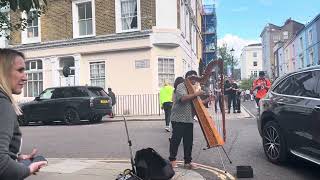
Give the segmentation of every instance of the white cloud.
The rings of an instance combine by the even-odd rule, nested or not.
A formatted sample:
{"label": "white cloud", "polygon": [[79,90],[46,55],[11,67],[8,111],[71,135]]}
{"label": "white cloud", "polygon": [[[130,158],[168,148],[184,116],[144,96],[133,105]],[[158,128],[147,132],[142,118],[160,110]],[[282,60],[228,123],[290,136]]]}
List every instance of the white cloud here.
{"label": "white cloud", "polygon": [[218,46],[221,47],[225,44],[230,51],[233,47],[234,51],[235,49],[234,53],[234,57],[238,59],[239,61],[241,53],[241,52],[244,46],[255,43],[259,43],[261,41],[259,40],[254,40],[244,39],[238,36],[230,34],[226,34],[222,39],[218,39]]}
{"label": "white cloud", "polygon": [[230,11],[234,12],[244,12],[249,10],[249,8],[245,6],[240,7],[236,8],[235,8]]}

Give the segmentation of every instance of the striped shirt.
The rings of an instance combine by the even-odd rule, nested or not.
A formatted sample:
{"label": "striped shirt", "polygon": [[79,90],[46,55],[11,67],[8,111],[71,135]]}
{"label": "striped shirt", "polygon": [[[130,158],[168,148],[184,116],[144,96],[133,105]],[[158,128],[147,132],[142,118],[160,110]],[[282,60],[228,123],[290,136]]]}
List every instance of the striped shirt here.
{"label": "striped shirt", "polygon": [[193,108],[192,101],[182,102],[181,103],[181,98],[184,96],[188,95],[187,89],[184,83],[182,83],[177,86],[176,91],[174,94],[174,99],[170,120],[174,122],[193,123],[194,121],[194,116],[195,116]]}

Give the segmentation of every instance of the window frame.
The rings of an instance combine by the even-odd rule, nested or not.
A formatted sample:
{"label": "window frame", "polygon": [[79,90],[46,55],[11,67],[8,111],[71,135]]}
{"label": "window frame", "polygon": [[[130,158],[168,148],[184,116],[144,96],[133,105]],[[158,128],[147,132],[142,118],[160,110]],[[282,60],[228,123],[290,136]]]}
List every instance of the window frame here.
{"label": "window frame", "polygon": [[[37,17],[38,23],[38,27],[37,25],[38,31],[38,36],[36,37],[28,37],[28,24],[27,27],[22,31],[21,32],[21,43],[23,44],[36,43],[41,42],[41,17]],[[21,18],[26,19],[28,19],[28,15],[25,10],[24,12],[21,13]],[[36,11],[35,9],[31,9],[30,12],[32,12]],[[33,28],[35,27],[37,26],[33,26]]]}
{"label": "window frame", "polygon": [[[28,80],[27,81],[24,88],[23,97],[36,97],[40,95],[43,90],[44,85],[43,85],[44,81],[44,77],[43,62],[41,59],[36,59],[32,60],[27,60],[25,65],[30,67],[26,67],[26,71],[25,72]],[[37,83],[37,93],[35,94],[33,90],[34,88],[34,83]],[[34,61],[36,65],[34,66],[37,68],[32,68],[31,70],[31,63],[33,63]],[[37,79],[34,80],[33,78],[33,74],[37,74]],[[38,62],[41,62],[42,65],[41,68],[38,68]],[[29,84],[31,81],[31,92],[29,92]],[[29,75],[31,75],[32,76],[30,80],[29,79]],[[39,77],[40,73],[42,78],[40,79]],[[31,93],[30,95],[28,94]],[[40,86],[41,84],[42,86]]]}
{"label": "window frame", "polygon": [[[160,75],[173,76],[173,78],[171,79],[166,78],[166,79],[169,83],[173,85],[175,78],[174,80],[175,76],[175,58],[173,57],[158,57],[157,59],[158,75],[158,87],[162,87],[163,85],[163,81],[160,80]],[[159,64],[161,58],[163,60],[168,59],[168,68],[170,63],[169,61],[171,60],[173,61],[172,65],[173,63],[173,72],[169,72],[169,68],[168,70],[164,70],[164,67],[162,72],[159,71],[160,65],[159,67],[160,63]]]}
{"label": "window frame", "polygon": [[[106,85],[106,62],[104,61],[92,61],[94,62],[89,62],[89,74],[90,72],[89,77],[91,86],[95,86],[101,87],[101,88],[105,89]],[[98,72],[97,75],[98,73],[99,77],[92,77],[91,74],[92,76],[91,70],[91,66],[92,64],[96,64],[99,65],[103,64],[104,66],[104,76],[100,76],[101,73]],[[98,80],[102,80],[103,78],[104,82],[103,80],[104,86],[97,85]],[[95,84],[96,85],[92,85],[94,84],[91,82],[96,81]],[[99,71],[99,66],[98,69]]]}
{"label": "window frame", "polygon": [[140,0],[136,0],[137,4],[137,28],[135,29],[131,29],[123,30],[122,27],[122,23],[121,6],[121,1],[124,1],[122,0],[115,0],[115,7],[116,23],[116,33],[122,33],[129,32],[140,31],[141,29],[141,7]]}
{"label": "window frame", "polygon": [[[72,0],[72,10],[73,28],[73,38],[82,38],[96,36],[96,29],[95,6],[95,0]],[[92,34],[86,35],[80,35],[79,18],[79,10],[78,5],[84,3],[88,3],[86,2],[91,2],[92,22]]]}

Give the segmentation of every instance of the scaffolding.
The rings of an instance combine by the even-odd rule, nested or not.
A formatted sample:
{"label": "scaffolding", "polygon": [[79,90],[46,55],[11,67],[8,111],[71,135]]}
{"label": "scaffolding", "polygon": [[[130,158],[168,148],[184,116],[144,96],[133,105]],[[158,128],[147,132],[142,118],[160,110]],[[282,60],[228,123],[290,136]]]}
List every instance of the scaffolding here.
{"label": "scaffolding", "polygon": [[217,30],[216,32],[217,26],[217,22],[215,8],[215,4],[212,4],[208,5],[204,5],[202,9],[202,30],[203,46],[202,53],[203,61],[204,65],[206,65],[211,61],[215,59],[217,59]]}

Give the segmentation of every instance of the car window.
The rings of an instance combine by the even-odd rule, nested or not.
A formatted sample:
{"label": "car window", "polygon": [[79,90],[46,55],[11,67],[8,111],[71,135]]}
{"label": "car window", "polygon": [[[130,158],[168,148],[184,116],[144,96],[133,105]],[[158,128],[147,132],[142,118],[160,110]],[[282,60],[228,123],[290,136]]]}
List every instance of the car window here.
{"label": "car window", "polygon": [[67,97],[87,97],[89,96],[87,91],[83,88],[79,87],[72,87],[74,88],[70,88],[69,87],[68,92],[65,93],[69,96]]}
{"label": "car window", "polygon": [[294,95],[299,96],[308,97],[319,98],[319,94],[316,91],[317,85],[319,78],[319,71],[309,71],[311,72],[306,72],[294,75],[292,84],[293,83],[295,84],[294,89],[295,89],[294,94]]}
{"label": "car window", "polygon": [[107,96],[107,93],[101,88],[96,88],[90,87],[92,88],[88,88],[89,92],[90,92],[90,96]]}
{"label": "car window", "polygon": [[63,89],[64,88],[58,88],[54,90],[52,95],[51,99],[64,98]]}
{"label": "car window", "polygon": [[277,86],[274,90],[274,92],[281,94],[289,95],[293,95],[292,86],[292,84],[290,83],[292,79],[292,76],[289,77],[285,79],[281,82]]}
{"label": "car window", "polygon": [[318,92],[317,91],[317,86],[319,79],[320,75],[320,71],[308,71],[310,72],[305,72],[293,75],[287,78],[280,83],[274,90],[274,92],[281,94],[297,96],[308,97],[318,98],[320,97],[320,93]]}
{"label": "car window", "polygon": [[51,99],[52,97],[52,96],[54,89],[48,89],[44,91],[40,94],[39,98],[40,96],[40,99]]}

